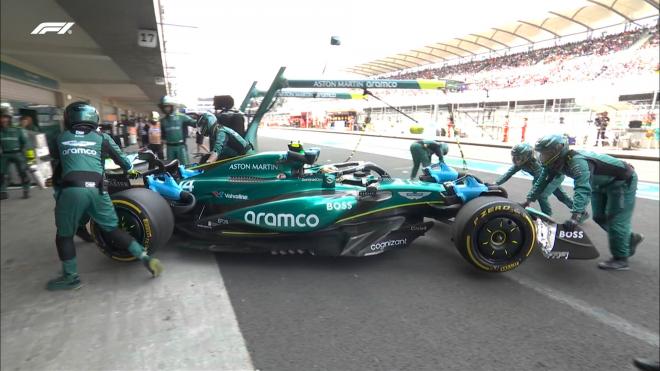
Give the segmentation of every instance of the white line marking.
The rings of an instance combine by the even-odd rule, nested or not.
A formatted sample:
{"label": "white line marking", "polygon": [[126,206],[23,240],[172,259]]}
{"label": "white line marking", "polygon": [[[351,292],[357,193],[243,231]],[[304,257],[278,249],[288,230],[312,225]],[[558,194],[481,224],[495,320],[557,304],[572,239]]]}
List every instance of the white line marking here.
{"label": "white line marking", "polygon": [[635,338],[657,348],[660,343],[660,339],[659,335],[641,326],[631,322],[600,307],[593,306],[586,302],[552,289],[533,280],[516,275],[510,274],[507,277],[523,286],[531,289],[553,300],[566,305],[579,312],[581,312],[595,320],[604,324],[622,333]]}

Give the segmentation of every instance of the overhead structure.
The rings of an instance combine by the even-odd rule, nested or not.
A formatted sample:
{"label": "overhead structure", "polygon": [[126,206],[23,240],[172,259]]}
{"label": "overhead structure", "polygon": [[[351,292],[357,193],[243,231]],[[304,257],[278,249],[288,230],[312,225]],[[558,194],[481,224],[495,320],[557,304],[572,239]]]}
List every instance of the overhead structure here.
{"label": "overhead structure", "polygon": [[[86,100],[96,105],[103,114],[116,114],[118,109],[144,113],[156,110],[158,99],[167,92],[161,81],[165,75],[159,45],[140,46],[138,42],[139,30],[157,31],[157,22],[153,1],[118,0],[94,2],[93,6],[86,0],[2,0],[0,57],[3,63],[2,74],[3,98],[63,107],[75,100]],[[40,34],[31,34],[36,26],[47,21],[65,21],[70,24],[67,33],[47,32]],[[46,86],[49,99],[31,99],[29,95],[38,88],[45,91],[43,84],[35,80],[24,85],[20,74],[28,76],[40,76],[40,80],[52,82]],[[16,96],[6,96],[9,92]]]}
{"label": "overhead structure", "polygon": [[539,19],[527,19],[473,33],[457,38],[442,41],[348,68],[346,71],[365,76],[374,76],[445,61],[456,58],[469,57],[479,54],[497,51],[570,35],[622,23],[629,22],[658,15],[659,0],[585,0],[583,6],[575,9],[558,11],[549,11],[546,17]]}

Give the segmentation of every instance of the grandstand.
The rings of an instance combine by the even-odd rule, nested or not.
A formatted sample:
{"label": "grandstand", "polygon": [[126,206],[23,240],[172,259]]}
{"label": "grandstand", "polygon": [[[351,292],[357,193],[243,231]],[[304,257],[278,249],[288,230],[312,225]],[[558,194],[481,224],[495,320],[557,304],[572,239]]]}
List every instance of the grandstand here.
{"label": "grandstand", "polygon": [[[577,144],[592,145],[596,130],[594,122],[597,113],[608,110],[611,120],[608,145],[634,144],[638,147],[650,146],[649,131],[657,128],[659,50],[658,15],[658,2],[654,0],[590,0],[576,9],[549,12],[546,18],[537,20],[523,20],[507,25],[494,25],[487,31],[473,33],[351,67],[347,71],[372,78],[402,79],[441,78],[465,81],[468,88],[460,93],[392,90],[378,92],[391,104],[422,121],[440,123],[441,128],[451,115],[462,135],[477,140],[503,142],[504,126],[510,127],[508,142],[520,141],[522,128],[527,118],[527,140],[533,140],[548,132],[565,132],[575,139]],[[364,114],[376,122],[403,123],[401,117],[378,101],[371,100],[363,105]],[[630,128],[629,123],[643,122],[642,128]]]}

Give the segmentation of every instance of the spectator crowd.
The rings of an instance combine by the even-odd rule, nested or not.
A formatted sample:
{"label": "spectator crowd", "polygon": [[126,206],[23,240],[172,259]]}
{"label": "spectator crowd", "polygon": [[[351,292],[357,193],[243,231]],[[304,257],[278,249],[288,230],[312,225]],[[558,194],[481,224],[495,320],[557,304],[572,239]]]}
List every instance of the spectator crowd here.
{"label": "spectator crowd", "polygon": [[[496,89],[574,81],[589,81],[599,79],[611,79],[651,73],[658,70],[658,46],[660,38],[657,26],[627,31],[621,33],[583,40],[555,46],[451,65],[415,71],[403,71],[380,78],[395,79],[452,79],[467,82],[470,90]],[[635,51],[629,53],[625,52],[634,46]]]}

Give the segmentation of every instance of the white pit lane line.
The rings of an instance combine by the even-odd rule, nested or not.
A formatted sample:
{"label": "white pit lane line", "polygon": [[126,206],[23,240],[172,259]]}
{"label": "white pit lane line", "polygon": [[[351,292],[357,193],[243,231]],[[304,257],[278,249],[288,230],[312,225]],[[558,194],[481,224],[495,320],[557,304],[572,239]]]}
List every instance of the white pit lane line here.
{"label": "white pit lane line", "polygon": [[653,332],[640,325],[631,322],[602,308],[590,304],[585,301],[576,298],[553,289],[533,280],[514,274],[508,274],[506,277],[521,285],[534,291],[550,299],[568,306],[573,309],[586,315],[590,318],[596,321],[606,325],[619,332],[637,339],[657,348],[660,344],[660,339],[659,334]]}

